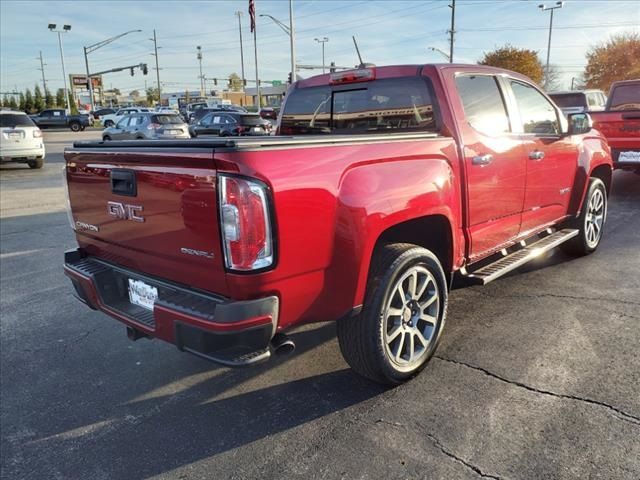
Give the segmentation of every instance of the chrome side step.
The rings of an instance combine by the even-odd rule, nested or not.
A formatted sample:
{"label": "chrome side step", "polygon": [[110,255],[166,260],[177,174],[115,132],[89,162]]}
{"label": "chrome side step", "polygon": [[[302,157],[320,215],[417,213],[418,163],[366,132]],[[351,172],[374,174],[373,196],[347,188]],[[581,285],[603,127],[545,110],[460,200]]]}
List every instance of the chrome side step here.
{"label": "chrome side step", "polygon": [[576,229],[564,229],[550,234],[539,240],[503,257],[492,263],[471,272],[463,273],[464,277],[472,284],[483,285],[488,283],[510,272],[565,242],[578,235],[579,231]]}

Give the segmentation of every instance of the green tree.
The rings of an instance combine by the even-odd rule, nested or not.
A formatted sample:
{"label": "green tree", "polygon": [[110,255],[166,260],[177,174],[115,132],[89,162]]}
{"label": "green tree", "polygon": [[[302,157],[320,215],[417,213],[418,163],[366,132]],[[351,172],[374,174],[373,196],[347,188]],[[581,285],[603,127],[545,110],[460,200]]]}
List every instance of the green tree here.
{"label": "green tree", "polygon": [[591,47],[586,56],[587,60],[584,75],[585,84],[589,88],[596,88],[608,92],[612,83],[616,81],[640,78],[640,33],[623,33],[612,37],[607,41]]}
{"label": "green tree", "polygon": [[238,74],[234,72],[229,75],[229,86],[232,91],[237,92],[242,90],[243,88],[243,84],[242,80]]}
{"label": "green tree", "polygon": [[41,91],[40,87],[36,83],[34,90],[34,108],[36,112],[41,112],[44,108],[44,98]]}
{"label": "green tree", "polygon": [[73,115],[77,115],[79,113],[78,110],[76,102],[74,100],[73,95],[71,91],[69,91],[68,94],[69,103],[71,111],[69,113]]}
{"label": "green tree", "polygon": [[18,105],[17,103],[14,95],[11,95],[10,99],[9,100],[9,108],[13,109],[14,110],[18,109]]}
{"label": "green tree", "polygon": [[25,111],[28,113],[33,113],[34,107],[34,99],[30,89],[28,87],[25,91]]}
{"label": "green tree", "polygon": [[522,74],[528,77],[538,84],[543,80],[544,70],[541,62],[536,51],[527,49],[516,48],[508,44],[485,54],[483,58],[478,64],[508,69]]}
{"label": "green tree", "polygon": [[152,106],[156,103],[159,103],[158,89],[154,87],[148,87],[146,91],[146,95],[147,103]]}
{"label": "green tree", "polygon": [[23,92],[20,92],[19,94],[19,98],[18,107],[20,111],[25,111],[25,96]]}
{"label": "green tree", "polygon": [[51,93],[49,89],[46,89],[44,98],[45,100],[45,108],[53,108],[55,105],[55,98]]}
{"label": "green tree", "polygon": [[64,91],[65,90],[61,88],[57,90],[55,98],[55,103],[56,107],[61,108],[65,108],[66,106]]}

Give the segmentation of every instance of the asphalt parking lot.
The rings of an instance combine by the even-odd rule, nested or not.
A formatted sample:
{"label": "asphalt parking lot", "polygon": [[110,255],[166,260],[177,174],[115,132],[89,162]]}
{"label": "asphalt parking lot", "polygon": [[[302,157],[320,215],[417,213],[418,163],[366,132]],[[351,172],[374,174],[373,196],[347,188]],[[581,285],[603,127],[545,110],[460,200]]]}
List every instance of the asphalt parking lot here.
{"label": "asphalt parking lot", "polygon": [[332,323],[311,326],[294,333],[296,353],[261,366],[235,370],[218,367],[159,341],[128,341],[123,325],[83,306],[73,298],[71,285],[62,273],[62,252],[75,244],[65,213],[61,172],[63,148],[76,139],[99,138],[99,132],[45,132],[47,163],[41,171],[22,166],[0,166],[1,443],[2,479],[224,479],[228,478],[463,479],[486,478],[517,479],[566,478],[639,479],[640,471],[640,176],[616,171],[604,241],[596,254],[575,260],[558,252],[487,286],[453,291],[444,337],[435,358],[420,376],[407,384],[388,391],[353,374],[341,358]]}

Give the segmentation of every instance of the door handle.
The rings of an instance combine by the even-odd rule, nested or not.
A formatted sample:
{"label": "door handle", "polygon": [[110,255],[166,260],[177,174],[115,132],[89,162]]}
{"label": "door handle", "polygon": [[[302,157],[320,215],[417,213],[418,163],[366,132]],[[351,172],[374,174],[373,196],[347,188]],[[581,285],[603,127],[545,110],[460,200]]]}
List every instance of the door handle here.
{"label": "door handle", "polygon": [[532,160],[541,160],[543,159],[545,155],[544,152],[540,151],[533,151],[529,153],[528,157]]}
{"label": "door handle", "polygon": [[490,154],[483,154],[485,155],[480,155],[472,157],[472,164],[475,165],[481,165],[481,166],[490,164],[493,160],[493,156]]}

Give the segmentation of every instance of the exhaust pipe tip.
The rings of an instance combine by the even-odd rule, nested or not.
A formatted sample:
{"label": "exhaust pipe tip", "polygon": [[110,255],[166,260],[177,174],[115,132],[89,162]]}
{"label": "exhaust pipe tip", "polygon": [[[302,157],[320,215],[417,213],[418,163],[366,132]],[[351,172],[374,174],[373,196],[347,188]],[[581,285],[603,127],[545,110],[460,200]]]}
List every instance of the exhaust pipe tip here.
{"label": "exhaust pipe tip", "polygon": [[287,355],[291,353],[295,350],[295,344],[291,338],[287,335],[282,333],[276,333],[271,341],[271,345],[274,352],[277,356]]}

